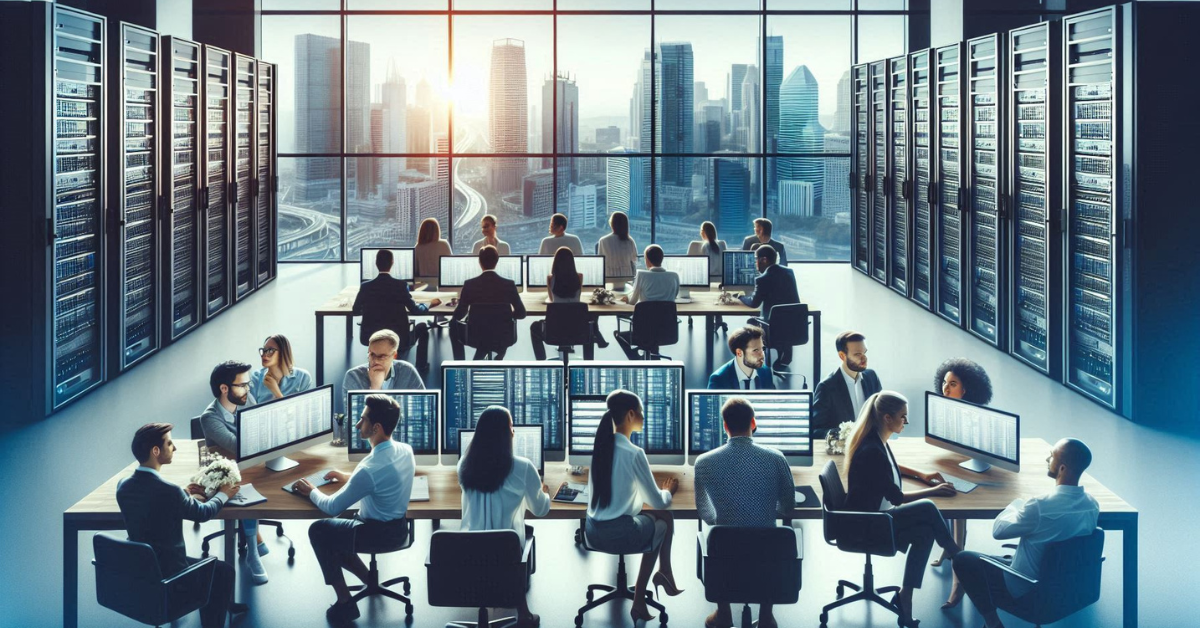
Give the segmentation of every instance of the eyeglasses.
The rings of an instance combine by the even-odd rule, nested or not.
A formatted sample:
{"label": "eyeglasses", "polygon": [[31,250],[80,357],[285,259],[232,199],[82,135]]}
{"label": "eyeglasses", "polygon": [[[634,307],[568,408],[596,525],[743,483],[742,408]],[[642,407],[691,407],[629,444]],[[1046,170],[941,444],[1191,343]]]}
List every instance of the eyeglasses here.
{"label": "eyeglasses", "polygon": [[244,383],[235,383],[229,384],[230,388],[244,388],[248,389],[250,385],[249,381]]}
{"label": "eyeglasses", "polygon": [[267,357],[272,356],[278,353],[278,349],[274,348],[259,348],[258,352],[260,356]]}

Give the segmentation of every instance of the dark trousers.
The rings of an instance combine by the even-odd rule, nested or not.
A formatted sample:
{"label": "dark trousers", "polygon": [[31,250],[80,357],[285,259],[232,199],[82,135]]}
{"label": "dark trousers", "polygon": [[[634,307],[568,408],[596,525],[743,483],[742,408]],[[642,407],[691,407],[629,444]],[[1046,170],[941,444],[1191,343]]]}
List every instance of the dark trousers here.
{"label": "dark trousers", "polygon": [[994,612],[998,607],[1011,608],[1015,605],[1013,596],[1007,586],[1003,572],[980,559],[982,554],[970,551],[962,551],[953,559],[953,570],[958,577],[962,587],[980,613]]}
{"label": "dark trousers", "polygon": [[358,552],[379,552],[397,550],[407,539],[407,529],[405,520],[401,519],[385,522],[359,519],[355,517],[350,519],[337,518],[317,520],[309,528],[310,541],[326,583],[336,587],[346,587],[343,569],[352,566],[364,573],[367,569],[358,556]]}
{"label": "dark trousers", "polygon": [[757,326],[764,329],[764,345],[768,353],[771,348],[775,348],[780,355],[773,366],[786,367],[792,362],[793,347],[789,346],[783,347],[772,347],[770,340],[769,327],[765,326],[766,319],[754,317],[749,319],[748,323],[753,326]]}
{"label": "dark trousers", "polygon": [[946,548],[954,545],[953,538],[940,511],[934,503],[926,498],[887,511],[893,520],[893,525],[897,546],[901,548],[907,547],[905,572],[902,585],[907,588],[919,588],[922,583],[933,544]]}
{"label": "dark trousers", "polygon": [[[540,361],[546,359],[545,336],[545,320],[539,320],[531,322],[530,326],[531,342],[536,359]],[[583,345],[584,360],[594,360],[594,342],[590,341]]]}
{"label": "dark trousers", "polygon": [[[452,320],[449,325],[450,329],[450,334],[453,356],[455,360],[465,360],[465,341],[467,324],[465,320],[456,321]],[[480,360],[485,358],[487,351],[483,349],[475,349],[473,360]],[[504,359],[507,348],[501,348],[496,353],[496,359],[500,360]]]}
{"label": "dark trousers", "polygon": [[[207,604],[199,609],[202,627],[213,628],[224,627],[227,614],[232,601],[235,579],[235,570],[228,562],[216,561]],[[197,562],[201,559],[187,557],[189,565]]]}

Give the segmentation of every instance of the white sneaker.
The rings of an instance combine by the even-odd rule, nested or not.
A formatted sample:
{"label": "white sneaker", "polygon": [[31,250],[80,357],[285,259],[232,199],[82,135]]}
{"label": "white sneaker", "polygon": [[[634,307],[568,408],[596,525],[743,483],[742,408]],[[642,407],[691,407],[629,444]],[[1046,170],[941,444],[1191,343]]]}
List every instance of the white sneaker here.
{"label": "white sneaker", "polygon": [[264,584],[268,582],[268,575],[262,563],[256,547],[250,547],[247,552],[246,561],[250,574],[252,580],[254,584],[259,585]]}

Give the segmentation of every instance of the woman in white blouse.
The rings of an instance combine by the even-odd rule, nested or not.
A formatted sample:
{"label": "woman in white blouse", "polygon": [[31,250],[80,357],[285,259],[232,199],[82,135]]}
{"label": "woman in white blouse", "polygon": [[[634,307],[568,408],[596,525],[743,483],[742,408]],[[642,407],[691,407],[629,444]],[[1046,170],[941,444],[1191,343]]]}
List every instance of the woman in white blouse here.
{"label": "woman in white blouse", "polygon": [[636,242],[629,234],[629,220],[626,214],[617,210],[610,215],[609,222],[611,233],[604,236],[598,241],[596,248],[597,254],[605,257],[605,270],[608,281],[612,282],[617,287],[634,277],[639,254]]}
{"label": "woman in white blouse", "polygon": [[[631,614],[634,621],[652,619],[645,602],[646,587],[657,560],[660,568],[653,578],[654,586],[664,588],[668,595],[675,596],[683,592],[675,586],[670,556],[673,533],[673,517],[667,510],[678,487],[678,480],[674,478],[664,480],[661,487],[656,484],[644,451],[631,443],[629,435],[644,428],[643,406],[639,397],[631,392],[619,389],[610,393],[606,400],[607,410],[599,424],[594,442],[588,488],[590,497],[585,528],[588,543],[595,548],[614,553],[633,553],[645,550],[635,585],[635,594]],[[643,502],[655,509],[651,512],[641,512]]]}
{"label": "woman in white blouse", "polygon": [[710,262],[709,267],[710,281],[720,282],[723,277],[723,253],[728,249],[725,240],[718,240],[715,224],[707,220],[701,224],[700,234],[701,240],[690,242],[687,253],[688,256],[708,255]]}
{"label": "woman in white blouse", "polygon": [[[462,456],[458,465],[458,476],[462,494],[462,530],[514,530],[526,540],[532,537],[532,528],[523,524],[526,507],[537,517],[545,516],[550,511],[550,500],[547,487],[543,484],[536,468],[531,461],[523,457],[514,456],[512,443],[514,435],[511,413],[501,406],[490,406],[481,413],[470,448]],[[522,599],[515,628],[531,628],[539,625],[540,617],[532,614],[526,601]]]}

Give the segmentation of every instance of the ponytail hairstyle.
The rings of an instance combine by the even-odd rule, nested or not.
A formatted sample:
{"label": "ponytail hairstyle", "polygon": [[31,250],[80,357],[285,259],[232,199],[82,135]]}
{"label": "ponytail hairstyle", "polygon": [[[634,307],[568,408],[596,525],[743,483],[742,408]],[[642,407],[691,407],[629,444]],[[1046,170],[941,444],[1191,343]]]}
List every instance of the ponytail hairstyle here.
{"label": "ponytail hairstyle", "polygon": [[642,408],[642,402],[637,395],[627,390],[618,389],[611,392],[606,399],[607,410],[600,421],[594,440],[590,476],[592,487],[592,504],[598,508],[605,508],[612,502],[612,477],[614,458],[616,428],[624,423],[629,412]]}
{"label": "ponytail hairstyle", "polygon": [[465,489],[477,490],[483,493],[493,493],[501,487],[511,471],[513,463],[513,435],[511,429],[511,415],[508,409],[501,406],[489,406],[481,414],[476,424],[474,436],[469,449],[464,453],[458,475],[461,486]]}
{"label": "ponytail hairstyle", "polygon": [[719,253],[720,251],[718,243],[717,230],[715,224],[710,221],[704,221],[701,226],[701,229],[709,249],[713,253]]}
{"label": "ponytail hairstyle", "polygon": [[846,465],[848,474],[854,455],[862,445],[866,438],[875,436],[884,427],[884,415],[890,415],[895,416],[908,404],[908,400],[900,393],[885,390],[870,396],[864,403],[846,448]]}

